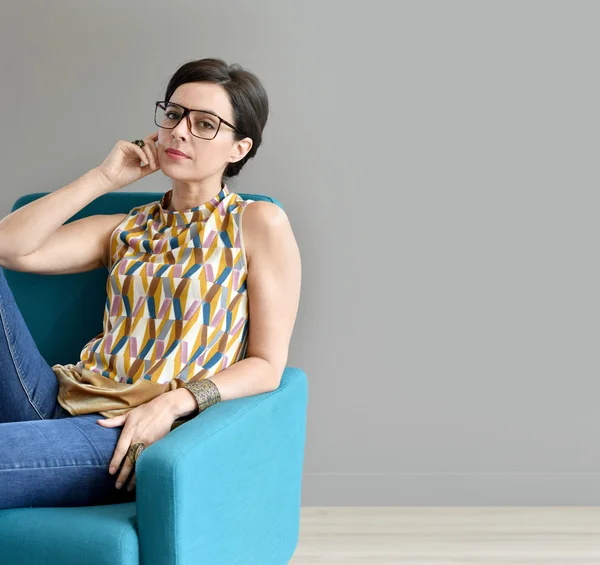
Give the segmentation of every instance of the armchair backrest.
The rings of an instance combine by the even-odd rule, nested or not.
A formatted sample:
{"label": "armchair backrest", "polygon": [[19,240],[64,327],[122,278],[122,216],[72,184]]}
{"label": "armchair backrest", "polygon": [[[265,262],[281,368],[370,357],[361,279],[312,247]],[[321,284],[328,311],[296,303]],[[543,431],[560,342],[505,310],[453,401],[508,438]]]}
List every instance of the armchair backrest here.
{"label": "armchair backrest", "polygon": [[[29,330],[40,352],[50,366],[57,364],[78,363],[81,350],[88,341],[102,332],[103,312],[107,296],[106,289],[108,271],[105,267],[91,271],[65,275],[45,275],[12,271],[4,268],[6,278]],[[164,193],[158,192],[110,192],[96,199],[71,218],[66,223],[91,215],[125,213],[138,206],[161,199]],[[49,193],[41,192],[23,195],[14,202],[11,212]],[[274,198],[260,194],[238,193],[243,199],[270,201],[283,208],[280,202]]]}

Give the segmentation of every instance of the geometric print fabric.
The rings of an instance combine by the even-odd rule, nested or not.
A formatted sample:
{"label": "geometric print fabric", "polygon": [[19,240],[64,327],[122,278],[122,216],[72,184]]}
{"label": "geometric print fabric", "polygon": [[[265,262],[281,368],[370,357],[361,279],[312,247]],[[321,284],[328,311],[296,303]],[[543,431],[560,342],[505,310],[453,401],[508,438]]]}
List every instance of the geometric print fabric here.
{"label": "geometric print fabric", "polygon": [[222,183],[221,191],[208,202],[189,210],[167,211],[172,195],[171,189],[160,200],[133,208],[110,236],[110,263],[103,323],[104,331],[84,345],[80,355],[79,368],[91,371],[119,383],[132,384],[141,379],[161,384],[176,378],[184,382],[201,379],[219,372],[245,356],[248,330],[248,305],[246,287],[247,267],[241,229],[242,211],[253,200],[244,200]]}

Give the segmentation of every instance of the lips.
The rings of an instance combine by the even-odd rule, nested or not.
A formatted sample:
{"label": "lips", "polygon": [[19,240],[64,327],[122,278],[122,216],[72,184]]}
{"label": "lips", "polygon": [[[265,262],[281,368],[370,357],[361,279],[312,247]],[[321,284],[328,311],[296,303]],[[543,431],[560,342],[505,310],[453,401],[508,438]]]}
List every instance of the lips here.
{"label": "lips", "polygon": [[185,157],[190,158],[188,155],[176,149],[172,148],[168,148],[166,151],[166,152]]}

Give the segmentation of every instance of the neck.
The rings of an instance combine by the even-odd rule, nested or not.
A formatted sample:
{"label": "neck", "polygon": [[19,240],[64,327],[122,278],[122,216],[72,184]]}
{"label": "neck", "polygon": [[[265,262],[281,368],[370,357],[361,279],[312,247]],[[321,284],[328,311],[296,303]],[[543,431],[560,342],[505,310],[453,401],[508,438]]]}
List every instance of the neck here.
{"label": "neck", "polygon": [[178,180],[173,180],[172,185],[173,193],[167,209],[171,211],[190,209],[201,205],[215,197],[222,189],[222,181],[218,178],[213,179],[208,179],[198,182],[190,182]]}

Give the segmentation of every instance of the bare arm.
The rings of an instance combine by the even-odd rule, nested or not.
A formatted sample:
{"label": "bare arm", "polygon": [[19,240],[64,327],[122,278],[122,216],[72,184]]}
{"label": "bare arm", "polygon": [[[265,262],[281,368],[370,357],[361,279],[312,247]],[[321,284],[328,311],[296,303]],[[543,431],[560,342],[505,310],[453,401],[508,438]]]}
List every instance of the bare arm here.
{"label": "bare arm", "polygon": [[0,266],[11,270],[43,274],[69,274],[93,270],[104,266],[108,268],[110,248],[110,236],[116,227],[126,218],[128,214],[95,215],[79,219],[59,227],[40,248],[27,255],[12,255],[6,258],[0,258]]}
{"label": "bare arm", "polygon": [[115,189],[95,167],[70,184],[35,200],[19,208],[0,220],[0,266],[11,270],[44,274],[68,274],[92,270],[109,265],[110,235],[127,214],[109,214],[89,216],[64,224],[73,216],[98,197]]}
{"label": "bare arm", "polygon": [[[100,172],[95,167],[73,182],[19,208],[0,220],[0,258],[6,260],[16,256],[27,256],[37,250],[48,241],[51,237],[64,223],[90,203],[100,196],[114,189]],[[79,228],[71,229],[74,234]]]}

